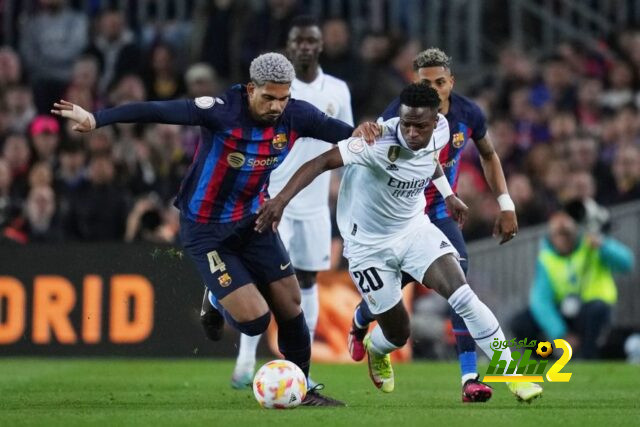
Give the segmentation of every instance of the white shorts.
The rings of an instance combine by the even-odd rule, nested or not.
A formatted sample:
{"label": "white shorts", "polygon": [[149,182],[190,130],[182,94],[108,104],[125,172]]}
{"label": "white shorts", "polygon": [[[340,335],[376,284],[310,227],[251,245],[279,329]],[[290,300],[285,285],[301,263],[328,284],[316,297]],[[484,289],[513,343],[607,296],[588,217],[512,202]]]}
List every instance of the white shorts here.
{"label": "white shorts", "polygon": [[381,314],[394,307],[402,298],[401,281],[403,272],[408,274],[417,281],[421,282],[429,266],[438,258],[446,254],[453,254],[458,258],[458,253],[445,235],[433,224],[425,221],[420,223],[409,233],[377,245],[360,245],[350,241],[344,253],[349,262],[349,272],[356,287],[368,305],[372,314]]}
{"label": "white shorts", "polygon": [[322,271],[330,269],[331,237],[331,222],[328,208],[327,211],[304,219],[305,220],[294,219],[286,215],[286,211],[281,220],[278,229],[281,238],[289,254],[294,269],[306,271]]}

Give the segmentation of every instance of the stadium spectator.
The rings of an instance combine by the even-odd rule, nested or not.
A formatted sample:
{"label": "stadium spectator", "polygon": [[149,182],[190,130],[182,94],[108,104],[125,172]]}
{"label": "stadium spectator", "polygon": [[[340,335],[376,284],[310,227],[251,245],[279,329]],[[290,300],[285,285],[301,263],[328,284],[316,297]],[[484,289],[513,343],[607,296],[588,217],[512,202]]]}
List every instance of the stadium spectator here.
{"label": "stadium spectator", "polygon": [[574,111],[577,99],[576,96],[575,77],[570,66],[558,55],[552,55],[543,62],[542,71],[542,80],[536,85],[532,89],[530,96],[531,101],[535,107],[542,109],[546,118],[550,118],[553,112],[560,110],[567,110]]}
{"label": "stadium spectator", "polygon": [[616,192],[614,202],[617,203],[640,199],[640,148],[636,145],[629,144],[619,148],[615,156],[613,166],[613,173],[615,181],[615,186]]}
{"label": "stadium spectator", "polygon": [[22,231],[26,236],[28,242],[47,243],[55,243],[63,240],[63,235],[60,223],[56,211],[55,193],[50,186],[40,185],[32,188],[29,193],[25,205],[24,220],[24,227]]}
{"label": "stadium spectator", "polygon": [[69,211],[63,221],[65,232],[70,239],[91,241],[120,240],[124,237],[126,214],[126,200],[122,192],[115,184],[115,167],[111,158],[107,155],[94,155],[89,162],[88,177],[70,197]]}
{"label": "stadium spectator", "polygon": [[29,183],[29,188],[32,189],[39,187],[51,187],[53,184],[53,174],[51,166],[45,162],[38,162],[31,167],[28,179]]}
{"label": "stadium spectator", "polygon": [[26,197],[28,186],[28,176],[31,158],[31,155],[26,137],[22,134],[14,133],[7,136],[4,142],[2,153],[2,157],[6,162],[11,172],[11,194],[20,199]]}
{"label": "stadium spectator", "polygon": [[217,94],[220,90],[221,86],[215,69],[205,63],[196,63],[189,67],[185,73],[185,81],[187,88],[187,93],[190,98],[195,98],[203,96],[211,96]]}
{"label": "stadium spectator", "polygon": [[37,109],[41,113],[48,112],[53,102],[59,99],[70,79],[74,60],[86,48],[88,41],[88,21],[85,15],[71,9],[67,4],[66,0],[40,0],[40,9],[32,16],[28,16],[22,28],[20,50],[33,87]]}
{"label": "stadium spectator", "polygon": [[98,84],[99,72],[97,60],[91,56],[84,55],[78,58],[74,63],[71,81],[64,94],[64,99],[68,100],[86,108],[98,108],[101,104],[101,99],[98,94]]}
{"label": "stadium spectator", "polygon": [[175,208],[163,209],[161,204],[157,197],[150,195],[141,198],[136,201],[127,219],[125,238],[125,242],[144,241],[154,243],[175,243],[177,227],[174,227],[168,219],[169,214],[168,211]]}
{"label": "stadium spectator", "polygon": [[588,132],[593,133],[599,133],[600,129],[600,122],[602,118],[602,114],[600,102],[602,96],[603,84],[600,79],[592,78],[586,78],[578,87],[576,115],[579,126]]}
{"label": "stadium spectator", "polygon": [[127,28],[125,18],[121,11],[113,9],[107,9],[98,17],[97,30],[91,45],[86,52],[98,58],[101,70],[99,82],[99,92],[104,95],[110,86],[126,74],[135,74],[140,72],[140,60],[141,52],[137,44],[132,31]]}
{"label": "stadium spectator", "polygon": [[133,74],[129,74],[122,77],[115,85],[108,95],[108,104],[116,106],[129,102],[137,102],[147,100],[147,94],[144,83],[139,76]]}
{"label": "stadium spectator", "polygon": [[509,175],[522,170],[523,163],[527,152],[517,144],[515,126],[508,116],[498,116],[489,121],[489,130],[494,146],[496,153],[500,159],[505,175]]}
{"label": "stadium spectator", "polygon": [[602,106],[612,109],[618,109],[634,101],[634,73],[631,65],[625,61],[617,60],[612,65],[607,75],[607,81],[608,87],[603,93],[601,99]]}
{"label": "stadium spectator", "polygon": [[247,4],[246,0],[216,0],[201,3],[202,9],[198,12],[195,25],[200,27],[197,31],[202,35],[194,37],[196,45],[193,49],[199,54],[198,59],[213,67],[220,77],[228,81],[236,81],[243,74],[240,68],[240,47],[245,26]]}
{"label": "stadium spectator", "polygon": [[10,47],[6,46],[0,48],[0,92],[5,88],[9,86],[15,85],[20,83],[22,79],[22,67],[20,59],[16,52]]}
{"label": "stadium spectator", "polygon": [[261,10],[253,13],[247,18],[246,25],[243,32],[244,36],[241,43],[241,54],[240,58],[241,64],[242,81],[248,81],[247,71],[252,60],[259,54],[266,51],[275,51],[283,49],[286,44],[287,37],[291,22],[295,16],[300,14],[298,0],[268,0],[265,7]]}
{"label": "stadium spectator", "polygon": [[539,196],[533,189],[531,181],[525,174],[519,173],[514,173],[509,176],[507,181],[509,192],[514,202],[518,216],[518,221],[520,226],[532,225],[544,222],[546,215],[545,206],[540,200]]}
{"label": "stadium spectator", "polygon": [[5,226],[14,215],[15,211],[18,207],[11,194],[12,180],[11,170],[8,163],[4,159],[0,158],[0,229]]}
{"label": "stadium spectator", "polygon": [[167,100],[177,98],[181,96],[185,93],[184,83],[177,66],[175,54],[170,44],[158,43],[151,48],[148,66],[144,73],[144,78],[148,99],[153,100]]}
{"label": "stadium spectator", "polygon": [[595,198],[603,202],[614,186],[613,178],[611,172],[611,168],[599,159],[598,152],[599,148],[597,139],[591,135],[580,133],[575,133],[567,142],[567,149],[566,154],[570,169],[574,171],[584,171],[589,173],[594,177],[596,185],[596,194]]}
{"label": "stadium spectator", "polygon": [[153,127],[145,136],[151,148],[157,154],[157,159],[156,170],[159,178],[159,182],[157,188],[157,192],[161,199],[166,202],[171,201],[180,185],[182,178],[186,174],[187,170],[192,162],[192,154],[188,153],[185,148],[184,134],[179,126],[160,124]]}
{"label": "stadium spectator", "polygon": [[53,117],[45,115],[40,115],[35,118],[31,124],[30,129],[30,133],[32,140],[35,157],[34,160],[48,163],[52,167],[57,167],[57,150],[60,140],[60,127],[58,121]]}
{"label": "stadium spectator", "polygon": [[33,95],[30,87],[23,85],[9,86],[4,91],[4,104],[7,114],[8,128],[13,131],[22,133],[27,131],[29,125],[37,113],[33,100]]}
{"label": "stadium spectator", "polygon": [[384,57],[379,58],[383,61],[383,65],[374,68],[371,83],[372,86],[366,94],[367,98],[367,107],[363,109],[362,114],[374,116],[381,116],[383,112],[391,100],[396,98],[397,96],[407,84],[411,83],[414,76],[413,62],[420,51],[420,43],[415,40],[410,40],[399,37],[389,38],[389,47]]}
{"label": "stadium spectator", "polygon": [[540,339],[542,333],[548,339],[564,338],[571,344],[578,355],[588,359],[598,357],[598,343],[610,322],[611,311],[617,300],[617,291],[612,272],[631,272],[634,260],[632,252],[623,244],[612,238],[596,234],[581,232],[575,220],[564,211],[553,214],[549,222],[549,233],[542,243],[537,259],[536,272],[530,295],[529,308],[514,319],[512,329],[516,336]]}
{"label": "stadium spectator", "polygon": [[324,22],[322,29],[324,39],[323,50],[319,62],[323,64],[323,70],[327,73],[333,75],[350,83],[354,88],[359,85],[362,74],[362,70],[363,64],[359,57],[355,54],[351,48],[351,36],[348,24],[344,19],[338,18],[333,18]]}
{"label": "stadium spectator", "polygon": [[508,46],[500,50],[498,57],[498,78],[494,84],[496,88],[496,108],[498,112],[504,114],[509,112],[510,106],[510,97],[513,92],[520,88],[528,86],[532,84],[535,78],[536,69],[532,60],[522,51],[510,46]]}

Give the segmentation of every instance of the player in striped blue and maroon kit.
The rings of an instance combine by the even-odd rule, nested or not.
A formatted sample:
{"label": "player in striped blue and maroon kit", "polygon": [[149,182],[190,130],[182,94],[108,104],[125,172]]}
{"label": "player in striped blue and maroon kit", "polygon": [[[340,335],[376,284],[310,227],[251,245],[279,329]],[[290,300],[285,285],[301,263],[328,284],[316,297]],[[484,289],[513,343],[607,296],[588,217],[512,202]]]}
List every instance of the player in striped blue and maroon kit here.
{"label": "player in striped blue and maroon kit", "polygon": [[[375,124],[366,123],[354,130],[350,125],[331,118],[304,101],[290,100],[290,87],[295,75],[294,67],[282,54],[268,53],[255,58],[250,67],[251,83],[234,86],[219,98],[202,97],[191,100],[134,103],[99,111],[94,115],[73,104],[63,101],[55,104],[52,112],[75,121],[74,130],[84,132],[114,123],[151,122],[201,126],[202,142],[184,179],[175,202],[181,213],[180,238],[186,251],[195,263],[208,289],[212,304],[218,309],[216,323],[219,338],[225,320],[241,332],[251,336],[263,333],[267,328],[273,313],[279,328],[278,339],[279,348],[285,358],[297,364],[308,375],[310,356],[310,336],[300,305],[300,290],[287,253],[276,231],[260,233],[254,230],[257,211],[266,198],[269,173],[283,161],[298,137],[308,137],[335,143],[354,134],[362,135],[372,141],[378,129]],[[302,403],[314,406],[337,406],[343,403],[320,394],[313,388]]]}
{"label": "player in striped blue and maroon kit", "polygon": [[[467,98],[452,92],[454,81],[450,68],[450,58],[438,48],[431,48],[420,53],[414,60],[415,80],[428,85],[437,90],[441,100],[440,112],[446,116],[451,133],[450,142],[440,151],[439,160],[445,174],[454,192],[456,190],[462,152],[469,140],[473,140],[480,154],[481,163],[488,183],[498,200],[501,210],[494,227],[494,235],[501,237],[500,245],[515,237],[518,229],[514,206],[508,194],[506,183],[500,161],[487,134],[486,119],[479,107]],[[478,380],[475,343],[461,317],[452,311],[451,317],[462,375],[462,402],[484,402],[492,396],[491,388]],[[424,192],[427,200],[426,213],[430,219],[449,239],[460,255],[460,263],[463,270],[467,274],[468,261],[466,246],[460,228],[447,210],[444,201],[434,185],[429,185]],[[349,338],[349,349],[353,358],[357,360],[364,357],[364,348],[362,342],[369,324],[374,319],[366,304],[362,303],[356,308],[353,325]],[[399,100],[395,99],[387,108],[381,116],[383,120],[398,116]],[[519,390],[510,390],[518,397]]]}

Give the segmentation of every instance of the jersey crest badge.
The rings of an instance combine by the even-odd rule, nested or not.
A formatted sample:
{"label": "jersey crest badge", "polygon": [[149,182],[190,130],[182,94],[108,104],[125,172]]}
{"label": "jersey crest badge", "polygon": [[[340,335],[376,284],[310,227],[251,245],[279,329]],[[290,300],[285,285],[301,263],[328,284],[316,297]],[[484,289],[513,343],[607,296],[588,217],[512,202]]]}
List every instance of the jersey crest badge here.
{"label": "jersey crest badge", "polygon": [[365,148],[364,145],[362,138],[352,138],[347,145],[347,147],[352,153],[357,154],[363,152]]}
{"label": "jersey crest badge", "polygon": [[389,160],[389,161],[394,162],[398,159],[400,152],[400,146],[394,145],[390,146],[388,152],[387,156]]}
{"label": "jersey crest badge", "polygon": [[460,148],[464,143],[464,133],[462,132],[458,132],[454,134],[453,133],[452,143],[455,148]]}
{"label": "jersey crest badge", "polygon": [[284,133],[279,133],[272,139],[272,144],[275,149],[281,150],[285,148],[287,146],[288,142],[287,135]]}
{"label": "jersey crest badge", "polygon": [[218,277],[218,280],[221,287],[227,287],[231,284],[232,280],[229,274],[227,273],[225,273]]}

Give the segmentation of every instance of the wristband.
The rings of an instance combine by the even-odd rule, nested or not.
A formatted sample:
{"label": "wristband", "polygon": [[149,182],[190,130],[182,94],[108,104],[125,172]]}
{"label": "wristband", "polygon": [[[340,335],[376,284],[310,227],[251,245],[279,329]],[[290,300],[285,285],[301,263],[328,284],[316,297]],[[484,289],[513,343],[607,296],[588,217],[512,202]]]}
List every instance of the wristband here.
{"label": "wristband", "polygon": [[509,194],[505,193],[498,196],[497,200],[501,211],[515,211],[515,207],[514,203],[510,197]]}
{"label": "wristband", "polygon": [[438,178],[437,178],[432,181],[435,186],[444,199],[454,194],[449,183],[447,179],[444,175],[443,175]]}

